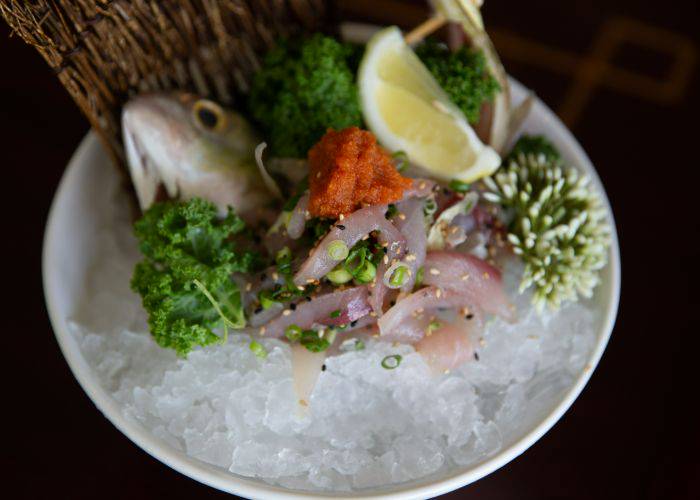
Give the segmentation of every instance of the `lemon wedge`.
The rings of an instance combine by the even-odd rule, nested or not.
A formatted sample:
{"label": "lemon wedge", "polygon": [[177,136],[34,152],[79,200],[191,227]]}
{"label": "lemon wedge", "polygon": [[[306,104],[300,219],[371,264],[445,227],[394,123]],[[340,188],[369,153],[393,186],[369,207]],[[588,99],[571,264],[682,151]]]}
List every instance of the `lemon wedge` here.
{"label": "lemon wedge", "polygon": [[400,30],[396,27],[389,27],[376,33],[368,44],[359,69],[358,77],[361,105],[364,119],[370,129],[384,146],[393,151],[404,151],[412,162],[425,170],[438,179],[471,182],[494,172],[500,166],[500,157],[492,148],[483,144],[469,124],[463,114],[451,101],[420,60],[404,41]]}

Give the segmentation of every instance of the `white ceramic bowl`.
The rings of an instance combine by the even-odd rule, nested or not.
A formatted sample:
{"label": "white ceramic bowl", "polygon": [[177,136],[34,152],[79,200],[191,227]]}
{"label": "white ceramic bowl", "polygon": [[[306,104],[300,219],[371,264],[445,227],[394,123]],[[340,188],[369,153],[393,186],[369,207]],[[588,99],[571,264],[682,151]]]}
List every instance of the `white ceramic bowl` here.
{"label": "white ceramic bowl", "polygon": [[[185,455],[150,433],[138,423],[125,417],[108,392],[100,386],[68,328],[67,321],[74,313],[95,249],[94,237],[99,223],[95,211],[101,195],[99,188],[108,177],[117,175],[94,134],[90,133],[82,142],[68,165],[53,202],[46,229],[43,256],[44,287],[50,318],[61,349],[76,378],[100,411],[122,432],[137,445],[156,458],[191,478],[224,491],[251,498],[281,499],[329,496],[304,492],[296,492],[233,474]],[[602,285],[595,291],[594,304],[598,312],[597,341],[588,361],[587,367],[561,395],[559,399],[541,407],[528,408],[526,425],[505,438],[501,450],[492,457],[437,479],[433,477],[355,494],[354,498],[377,497],[399,499],[428,498],[453,490],[473,482],[499,468],[522,453],[556,423],[581,392],[602,355],[612,330],[617,312],[620,288],[620,257],[612,213],[605,197],[613,230],[613,236],[608,265],[603,274]],[[560,150],[567,161],[592,177],[595,186],[604,194],[603,188],[592,164],[573,136],[547,106],[538,100],[524,127],[525,132],[546,134]],[[527,91],[519,84],[513,81],[513,100],[520,101]]]}

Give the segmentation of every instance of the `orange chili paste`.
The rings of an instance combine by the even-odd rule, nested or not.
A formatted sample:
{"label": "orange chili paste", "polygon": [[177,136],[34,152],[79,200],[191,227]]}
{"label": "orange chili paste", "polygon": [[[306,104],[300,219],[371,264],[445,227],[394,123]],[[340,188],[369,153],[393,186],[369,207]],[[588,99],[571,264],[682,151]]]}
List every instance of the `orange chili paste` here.
{"label": "orange chili paste", "polygon": [[412,180],[401,176],[396,169],[388,152],[379,146],[373,134],[355,127],[350,127],[339,131],[329,130],[308,153],[310,194],[309,211],[312,216],[337,218],[342,214],[348,214],[363,206],[369,205],[386,204],[400,200],[404,191],[411,186]]}

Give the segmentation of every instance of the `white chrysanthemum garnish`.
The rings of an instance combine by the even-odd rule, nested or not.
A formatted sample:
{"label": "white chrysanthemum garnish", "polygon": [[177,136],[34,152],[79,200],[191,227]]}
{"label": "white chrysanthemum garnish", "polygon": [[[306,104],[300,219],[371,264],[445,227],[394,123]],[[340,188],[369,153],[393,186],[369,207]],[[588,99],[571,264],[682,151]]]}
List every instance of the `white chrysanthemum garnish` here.
{"label": "white chrysanthemum garnish", "polygon": [[533,301],[540,311],[547,305],[556,310],[564,301],[577,301],[579,294],[589,298],[600,280],[599,272],[607,263],[607,250],[610,240],[610,229],[603,204],[587,178],[575,169],[564,167],[560,160],[541,154],[520,153],[510,159],[495,175],[483,180],[490,191],[483,195],[486,199],[513,211],[513,219],[509,225],[508,239],[515,251],[525,262],[525,269],[519,291],[535,286]]}

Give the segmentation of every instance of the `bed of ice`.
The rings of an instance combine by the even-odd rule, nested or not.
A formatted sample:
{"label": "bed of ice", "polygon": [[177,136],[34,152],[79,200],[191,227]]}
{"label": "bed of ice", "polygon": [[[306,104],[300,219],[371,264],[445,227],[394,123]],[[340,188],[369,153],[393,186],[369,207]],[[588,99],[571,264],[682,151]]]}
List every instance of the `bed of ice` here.
{"label": "bed of ice", "polygon": [[[371,341],[363,351],[347,353],[328,359],[305,412],[300,410],[292,386],[289,348],[280,341],[263,340],[269,354],[266,360],[259,359],[248,349],[248,339],[233,335],[227,345],[195,351],[185,360],[155,345],[149,335],[139,298],[128,289],[131,270],[138,257],[122,195],[115,193],[108,221],[97,235],[97,250],[81,305],[71,320],[71,329],[101,384],[119,402],[124,413],[173,446],[194,457],[234,473],[297,489],[344,491],[386,485],[444,473],[491,457],[533,418],[532,411],[557,400],[583,369],[595,341],[593,311],[584,304],[569,305],[556,314],[540,317],[528,306],[528,297],[513,295],[521,318],[514,326],[495,319],[488,325],[477,348],[479,358],[446,375],[434,378],[413,348]],[[402,354],[402,363],[396,370],[386,370],[379,365],[387,354]],[[506,283],[513,287],[516,276],[506,272]]]}

